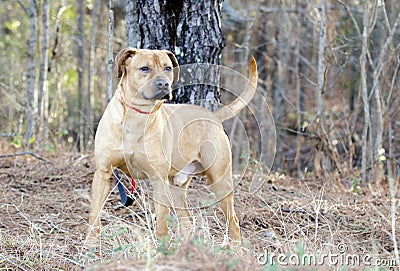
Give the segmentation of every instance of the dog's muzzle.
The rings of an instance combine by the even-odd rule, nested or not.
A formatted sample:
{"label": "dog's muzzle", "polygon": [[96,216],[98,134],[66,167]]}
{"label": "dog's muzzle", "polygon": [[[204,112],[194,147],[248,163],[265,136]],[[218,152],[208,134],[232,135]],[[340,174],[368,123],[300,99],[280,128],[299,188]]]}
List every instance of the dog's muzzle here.
{"label": "dog's muzzle", "polygon": [[167,95],[169,95],[170,91],[170,86],[169,82],[163,79],[156,79],[153,84],[153,91],[152,95],[147,96],[145,93],[142,93],[142,95],[145,99],[150,100],[157,100],[165,98],[168,98]]}

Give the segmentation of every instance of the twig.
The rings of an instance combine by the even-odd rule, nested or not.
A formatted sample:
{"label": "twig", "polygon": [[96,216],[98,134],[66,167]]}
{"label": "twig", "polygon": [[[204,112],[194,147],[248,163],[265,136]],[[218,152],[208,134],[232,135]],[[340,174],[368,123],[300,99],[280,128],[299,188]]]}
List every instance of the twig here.
{"label": "twig", "polygon": [[22,9],[23,9],[26,14],[29,14],[29,11],[27,9],[20,0],[16,0],[17,4],[19,4]]}
{"label": "twig", "polygon": [[15,135],[15,133],[2,133],[1,135],[0,133],[0,137],[14,137]]}
{"label": "twig", "polygon": [[9,264],[13,265],[13,266],[18,268],[20,270],[24,271],[27,269],[22,268],[20,265],[20,264],[15,263],[7,258],[7,257],[2,254],[0,254],[0,260],[2,259]]}
{"label": "twig", "polygon": [[78,158],[77,159],[73,164],[73,166],[75,166],[81,162],[82,160],[95,156],[92,154],[88,154],[90,155],[82,155]]}
{"label": "twig", "polygon": [[23,156],[28,155],[32,156],[37,159],[47,163],[53,164],[52,162],[41,157],[32,152],[26,151],[25,152],[10,154],[0,154],[0,158],[14,157],[19,156]]}

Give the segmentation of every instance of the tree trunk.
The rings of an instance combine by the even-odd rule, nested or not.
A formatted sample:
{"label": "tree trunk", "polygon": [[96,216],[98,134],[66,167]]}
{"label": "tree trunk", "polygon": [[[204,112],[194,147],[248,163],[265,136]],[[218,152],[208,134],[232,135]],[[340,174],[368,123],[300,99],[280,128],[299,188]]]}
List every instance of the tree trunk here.
{"label": "tree trunk", "polygon": [[[339,162],[336,158],[336,150],[332,143],[330,131],[328,131],[327,126],[325,122],[324,111],[324,99],[323,94],[325,91],[325,85],[326,81],[325,76],[327,68],[326,64],[325,53],[325,49],[327,41],[326,9],[325,0],[320,0],[319,5],[319,13],[320,21],[319,23],[320,27],[319,32],[318,49],[317,88],[316,95],[317,113],[317,117],[319,128],[322,133],[320,135],[321,140],[320,144],[321,148],[318,149],[316,157],[322,157],[320,161],[316,158],[314,164],[315,166],[318,162],[321,167],[323,171],[319,173],[323,173],[327,171],[331,170],[331,164],[335,164],[340,172],[340,168]],[[317,166],[314,170],[318,173]]]}
{"label": "tree trunk", "polygon": [[137,48],[140,46],[139,41],[139,36],[138,17],[137,4],[137,0],[125,0],[125,13],[126,29],[127,43],[128,47],[132,47]]}
{"label": "tree trunk", "polygon": [[177,7],[177,10],[179,10],[180,1],[154,0],[137,0],[138,22],[140,37],[140,44],[139,48],[150,49],[165,49],[174,52],[176,40],[176,17],[173,8]]}
{"label": "tree trunk", "polygon": [[372,117],[375,121],[374,130],[374,154],[373,159],[376,164],[374,168],[374,180],[382,180],[384,172],[383,171],[383,165],[380,160],[381,152],[382,148],[383,134],[383,118],[382,105],[381,84],[380,80],[385,77],[385,67],[386,63],[390,62],[390,54],[387,60],[386,58],[387,52],[390,47],[394,48],[392,45],[394,35],[397,31],[400,24],[400,14],[398,14],[397,18],[392,27],[389,24],[388,27],[390,30],[386,39],[382,44],[381,50],[378,58],[377,63],[373,72],[373,85],[371,90],[374,94],[374,108]]}
{"label": "tree trunk", "polygon": [[108,102],[110,101],[113,95],[112,72],[113,60],[114,62],[113,55],[113,43],[114,23],[114,0],[109,0],[109,14],[108,21],[109,19],[108,32],[108,53],[107,80],[108,84],[107,85],[107,96]]}
{"label": "tree trunk", "polygon": [[28,44],[28,59],[27,82],[27,95],[26,120],[26,132],[25,136],[26,148],[29,149],[35,126],[34,117],[34,100],[35,78],[35,61],[37,38],[37,4],[35,0],[30,0],[30,6],[28,11],[30,28],[30,32]]}
{"label": "tree trunk", "polygon": [[92,11],[91,25],[90,36],[89,50],[88,69],[88,88],[86,102],[86,110],[87,120],[88,124],[85,127],[85,137],[92,146],[94,140],[90,140],[90,136],[94,137],[94,119],[93,114],[94,100],[93,96],[95,79],[94,81],[92,74],[96,71],[94,70],[95,65],[96,38],[98,26],[98,22],[97,22],[100,3],[100,0],[95,0],[94,7]]}
{"label": "tree trunk", "polygon": [[[283,121],[286,117],[287,113],[285,99],[287,90],[287,86],[289,53],[289,35],[288,22],[290,19],[286,10],[288,8],[283,0],[279,12],[279,25],[277,31],[277,74],[276,83],[272,90],[273,106],[273,114],[274,120],[277,126],[277,136],[280,140],[277,141],[276,152],[276,158],[274,162],[274,167],[278,169],[282,169],[282,163],[284,155],[284,147],[287,143],[287,134],[280,127],[284,127]],[[279,7],[279,2],[275,4]]]}
{"label": "tree trunk", "polygon": [[[221,26],[221,1],[217,0],[198,1],[196,0],[185,0],[179,17],[177,36],[177,46],[178,50],[177,54],[178,62],[182,65],[196,63],[206,63],[219,65],[222,50],[225,46],[225,40],[222,33]],[[181,88],[174,92],[173,102],[178,103],[188,103],[200,105],[210,111],[216,111],[220,102],[220,91],[218,86],[204,85],[199,85],[195,83],[202,79],[198,78],[198,74],[204,74],[205,71],[200,71],[193,70],[192,74],[187,74],[185,80],[185,84],[190,83],[189,87]],[[213,73],[208,74],[209,78],[211,82],[219,82],[219,73],[216,68]]]}
{"label": "tree trunk", "polygon": [[42,30],[42,57],[40,69],[38,96],[38,115],[40,122],[40,135],[43,141],[48,141],[48,106],[49,101],[48,90],[48,83],[47,79],[48,75],[48,62],[49,36],[49,9],[48,0],[43,0]]}
{"label": "tree trunk", "polygon": [[[172,1],[162,0],[138,0],[138,19],[140,38],[140,48],[155,49],[166,49],[175,53],[180,65],[199,63],[219,64],[221,51],[225,44],[221,29],[220,8],[220,0],[214,0],[199,1],[191,0]],[[219,87],[202,85],[196,85],[196,82],[202,81],[198,74],[204,74],[204,71],[194,70],[190,73],[185,73],[185,84],[191,84],[191,87],[183,87],[173,92],[173,103],[188,103],[200,105],[211,111],[217,110],[220,99]],[[208,74],[211,81],[218,82],[219,73],[215,70],[214,74]]]}
{"label": "tree trunk", "polygon": [[78,31],[77,38],[77,59],[78,81],[78,92],[79,124],[79,133],[77,145],[80,151],[84,150],[86,146],[86,140],[84,137],[85,123],[85,119],[84,112],[85,114],[84,101],[84,42],[84,0],[77,0],[77,27]]}
{"label": "tree trunk", "polygon": [[[297,101],[296,99],[297,122],[297,133],[296,152],[295,156],[294,163],[297,169],[297,176],[304,178],[304,170],[302,166],[301,151],[304,141],[304,137],[303,133],[305,132],[306,126],[304,122],[305,100],[305,92],[304,88],[305,83],[303,77],[307,72],[307,66],[301,62],[300,56],[302,49],[300,40],[306,40],[307,24],[304,20],[306,20],[301,14],[297,21],[297,39],[295,49],[295,69],[294,74],[296,78],[296,93]],[[303,1],[297,0],[297,6],[301,7]]]}
{"label": "tree trunk", "polygon": [[362,181],[365,182],[367,178],[367,166],[370,162],[370,141],[368,140],[369,136],[370,126],[370,112],[368,95],[367,84],[367,69],[366,71],[367,60],[366,60],[368,45],[368,17],[369,19],[368,1],[366,1],[364,7],[363,25],[362,40],[362,45],[360,58],[361,74],[361,89],[364,113],[364,123],[362,137],[362,159],[361,163],[362,177]]}
{"label": "tree trunk", "polygon": [[325,8],[325,4],[324,0],[320,0],[319,8],[320,22],[319,44],[318,49],[318,74],[316,102],[317,104],[317,116],[319,119],[321,127],[325,130],[324,113],[323,111],[324,107],[323,95],[325,82],[325,72],[326,68],[325,59],[325,51],[326,37]]}

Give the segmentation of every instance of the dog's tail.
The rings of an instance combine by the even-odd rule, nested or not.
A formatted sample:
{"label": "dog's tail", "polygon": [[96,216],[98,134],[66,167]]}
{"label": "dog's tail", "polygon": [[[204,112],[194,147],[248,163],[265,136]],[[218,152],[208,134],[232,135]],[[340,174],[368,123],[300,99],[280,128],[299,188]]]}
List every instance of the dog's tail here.
{"label": "dog's tail", "polygon": [[215,111],[214,115],[222,122],[231,118],[237,115],[250,101],[253,97],[255,93],[257,88],[258,78],[258,74],[256,60],[252,55],[250,62],[249,82],[248,83],[245,91],[230,104],[222,107]]}

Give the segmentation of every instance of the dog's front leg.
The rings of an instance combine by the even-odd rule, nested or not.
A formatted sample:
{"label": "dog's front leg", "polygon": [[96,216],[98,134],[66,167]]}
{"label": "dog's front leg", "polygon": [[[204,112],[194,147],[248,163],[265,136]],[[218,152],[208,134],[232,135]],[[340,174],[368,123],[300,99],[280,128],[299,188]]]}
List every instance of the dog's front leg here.
{"label": "dog's front leg", "polygon": [[186,198],[187,194],[187,188],[190,182],[191,177],[186,177],[186,182],[179,186],[174,184],[174,179],[170,180],[170,191],[172,203],[171,206],[178,217],[179,223],[180,232],[183,237],[187,239],[193,231],[193,218],[188,206]]}
{"label": "dog's front leg", "polygon": [[153,188],[154,189],[153,194],[154,203],[155,207],[156,219],[156,233],[157,237],[163,238],[168,235],[168,228],[167,219],[169,215],[169,205],[168,192],[167,194],[168,188],[168,184],[164,181],[157,180],[152,182]]}
{"label": "dog's front leg", "polygon": [[94,178],[92,184],[91,201],[91,205],[89,219],[89,224],[88,241],[91,242],[95,241],[100,233],[101,224],[100,219],[100,213],[103,207],[109,193],[110,189],[110,185],[111,169],[97,169],[95,173]]}
{"label": "dog's front leg", "polygon": [[153,194],[155,207],[156,219],[156,235],[161,238],[163,238],[168,235],[168,230],[167,219],[169,215],[168,200],[167,193],[167,187],[166,189],[167,184],[162,181],[157,181],[155,185],[154,186],[154,190]]}

